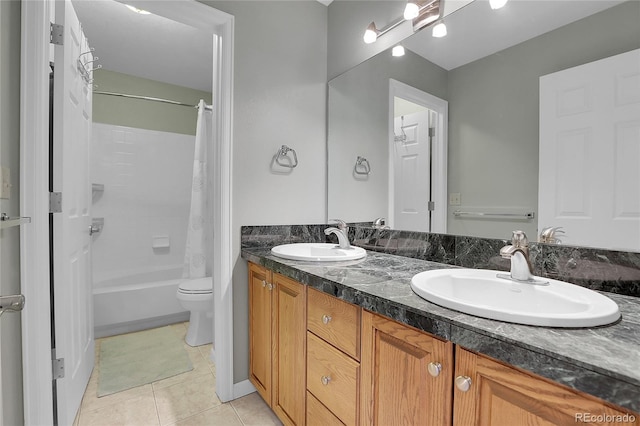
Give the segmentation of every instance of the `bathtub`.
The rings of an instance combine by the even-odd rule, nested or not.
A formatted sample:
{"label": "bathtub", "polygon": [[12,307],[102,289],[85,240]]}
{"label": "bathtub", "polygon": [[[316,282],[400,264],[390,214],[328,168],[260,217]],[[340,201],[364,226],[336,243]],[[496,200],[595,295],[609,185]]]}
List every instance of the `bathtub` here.
{"label": "bathtub", "polygon": [[105,277],[95,280],[93,290],[94,312],[94,332],[96,338],[142,330],[189,320],[189,312],[184,310],[176,298],[176,292],[181,281],[182,266],[167,269],[129,274],[125,276],[117,276]]}

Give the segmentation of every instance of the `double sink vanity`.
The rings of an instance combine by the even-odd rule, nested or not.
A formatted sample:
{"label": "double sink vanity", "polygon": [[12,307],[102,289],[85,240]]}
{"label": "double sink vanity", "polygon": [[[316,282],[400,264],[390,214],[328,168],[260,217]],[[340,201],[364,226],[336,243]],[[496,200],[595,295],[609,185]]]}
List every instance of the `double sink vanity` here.
{"label": "double sink vanity", "polygon": [[640,424],[640,304],[636,297],[602,293],[549,278],[532,277],[535,282],[524,283],[509,279],[509,272],[457,268],[437,262],[329,244],[312,226],[299,237],[275,234],[271,242],[262,235],[257,245],[244,237],[252,232],[243,228],[242,257],[249,262],[250,379],[284,424],[380,424],[442,425],[505,424]]}

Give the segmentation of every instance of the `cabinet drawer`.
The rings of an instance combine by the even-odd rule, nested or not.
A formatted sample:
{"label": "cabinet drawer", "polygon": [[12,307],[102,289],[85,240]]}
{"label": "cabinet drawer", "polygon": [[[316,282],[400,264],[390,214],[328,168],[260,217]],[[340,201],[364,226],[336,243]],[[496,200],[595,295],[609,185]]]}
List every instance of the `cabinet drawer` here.
{"label": "cabinet drawer", "polygon": [[307,336],[307,389],[321,402],[343,422],[348,425],[356,425],[359,411],[358,398],[360,364],[308,331]]}
{"label": "cabinet drawer", "polygon": [[360,360],[360,321],[361,309],[358,307],[316,290],[308,288],[307,324],[307,328],[315,334],[351,356],[357,360]]}
{"label": "cabinet drawer", "polygon": [[307,401],[306,424],[308,426],[344,426],[344,424],[319,401],[311,393],[307,391]]}

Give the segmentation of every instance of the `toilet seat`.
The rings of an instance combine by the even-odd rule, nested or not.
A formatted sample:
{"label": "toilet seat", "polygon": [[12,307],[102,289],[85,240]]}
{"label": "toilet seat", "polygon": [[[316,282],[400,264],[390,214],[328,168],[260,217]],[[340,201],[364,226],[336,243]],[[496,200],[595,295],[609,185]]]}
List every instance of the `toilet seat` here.
{"label": "toilet seat", "polygon": [[192,279],[187,279],[179,284],[178,292],[184,294],[208,294],[212,293],[212,277],[207,277],[206,278]]}

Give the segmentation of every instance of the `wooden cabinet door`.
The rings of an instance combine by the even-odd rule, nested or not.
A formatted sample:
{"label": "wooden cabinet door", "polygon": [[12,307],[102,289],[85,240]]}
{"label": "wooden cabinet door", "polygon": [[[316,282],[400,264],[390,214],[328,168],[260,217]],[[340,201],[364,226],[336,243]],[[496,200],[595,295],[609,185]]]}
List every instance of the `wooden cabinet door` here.
{"label": "wooden cabinet door", "polygon": [[250,380],[264,400],[270,405],[272,401],[272,328],[272,291],[271,274],[267,269],[249,262],[249,316]]}
{"label": "wooden cabinet door", "polygon": [[[444,342],[416,329],[365,311],[362,317],[362,347],[361,352],[362,386],[361,391],[362,425],[425,425],[434,426],[451,424],[452,403],[453,345],[449,342]],[[429,363],[438,363],[441,367],[439,374],[434,377],[429,372]]]}
{"label": "wooden cabinet door", "polygon": [[273,368],[272,407],[277,415],[285,424],[300,425],[305,425],[305,408],[306,384],[305,380],[306,354],[306,286],[278,274],[274,273],[273,278],[273,351]]}
{"label": "wooden cabinet door", "polygon": [[[491,359],[473,353],[458,347],[456,351],[456,380],[470,378],[470,385],[466,391],[462,390],[456,385],[454,392],[454,425],[499,426],[525,425],[530,426],[545,425],[574,425],[582,423],[605,425],[640,424],[640,416],[619,411],[592,397],[551,382],[543,378],[526,373]],[[602,422],[595,421],[591,422],[586,420],[586,416],[601,416]],[[624,414],[634,421],[625,423]]]}

